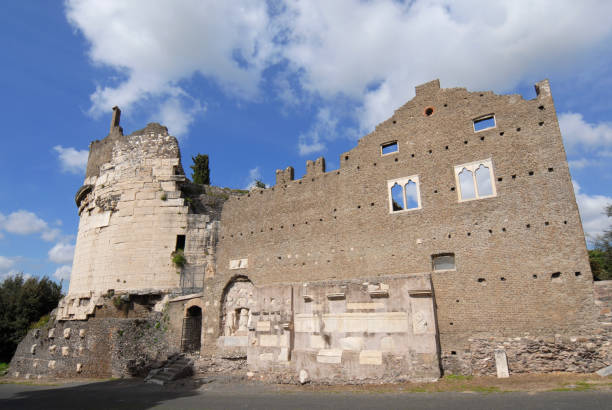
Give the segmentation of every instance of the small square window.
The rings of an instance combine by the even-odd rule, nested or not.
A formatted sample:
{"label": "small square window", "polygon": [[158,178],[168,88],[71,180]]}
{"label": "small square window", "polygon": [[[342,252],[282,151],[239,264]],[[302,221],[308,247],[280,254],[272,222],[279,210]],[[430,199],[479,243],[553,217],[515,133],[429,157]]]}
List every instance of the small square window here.
{"label": "small square window", "polygon": [[488,129],[496,127],[496,123],[495,118],[493,114],[490,114],[473,120],[473,127],[475,132],[477,132]]}
{"label": "small square window", "polygon": [[398,145],[397,141],[391,141],[393,142],[389,142],[382,144],[381,145],[381,155],[385,155],[390,154],[397,152],[398,152]]}
{"label": "small square window", "polygon": [[454,270],[456,269],[455,262],[455,255],[452,253],[446,253],[444,254],[432,255],[432,266],[434,271]]}

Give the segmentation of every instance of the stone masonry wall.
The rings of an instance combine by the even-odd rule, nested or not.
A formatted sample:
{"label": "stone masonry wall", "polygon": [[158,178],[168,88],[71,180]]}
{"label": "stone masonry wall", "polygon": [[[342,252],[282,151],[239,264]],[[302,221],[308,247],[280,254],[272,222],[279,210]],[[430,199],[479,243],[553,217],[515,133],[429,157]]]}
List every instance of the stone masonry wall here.
{"label": "stone masonry wall", "polygon": [[[593,285],[583,233],[548,80],[536,84],[537,97],[528,101],[517,95],[496,95],[491,92],[469,92],[462,88],[440,89],[438,80],[417,87],[416,96],[340,157],[340,169],[326,172],[324,159],[308,162],[306,175],[294,181],[291,168],[277,172],[277,183],[273,188],[252,190],[246,197],[231,198],[223,207],[219,236],[216,274],[205,279],[204,297],[209,303],[204,315],[205,342],[213,351],[221,329],[219,325],[221,293],[232,276],[245,275],[257,286],[291,282],[362,278],[383,275],[432,273],[442,356],[470,348],[470,339],[481,337],[516,337],[525,335],[590,334],[595,326]],[[461,201],[454,167],[490,159],[494,195],[484,199]],[[392,213],[388,186],[390,180],[418,176],[420,208]],[[456,269],[432,271],[432,255],[454,253]],[[472,120],[494,114],[495,127],[475,132]],[[382,144],[397,141],[398,152],[382,155]]]}
{"label": "stone masonry wall", "polygon": [[107,303],[106,308],[116,314],[103,317],[92,317],[85,321],[64,321],[53,318],[43,328],[30,331],[20,343],[10,365],[9,376],[28,379],[61,378],[95,378],[145,376],[150,368],[166,360],[169,354],[176,352],[168,343],[168,316],[163,312],[136,313],[136,318],[131,314],[124,315],[111,303]]}

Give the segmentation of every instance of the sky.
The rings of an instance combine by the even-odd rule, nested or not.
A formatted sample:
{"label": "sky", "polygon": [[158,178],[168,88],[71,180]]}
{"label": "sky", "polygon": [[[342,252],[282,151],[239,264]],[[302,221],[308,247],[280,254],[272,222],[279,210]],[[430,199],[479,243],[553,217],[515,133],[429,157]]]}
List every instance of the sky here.
{"label": "sky", "polygon": [[492,90],[498,94],[516,93],[527,99],[535,98],[533,84],[547,77],[550,81],[584,229],[589,239],[612,223],[602,212],[612,201],[612,36],[611,1],[537,0],[484,1],[314,0],[304,1],[106,0],[31,1],[3,0],[0,27],[2,49],[0,111],[3,130],[0,168],[0,280],[20,272],[32,276],[48,276],[68,286],[78,224],[74,195],[83,182],[89,142],[107,136],[113,105],[122,109],[121,125],[127,135],[151,122],[163,123],[180,141],[184,168],[188,171],[192,155],[209,154],[212,185],[245,189],[256,179],[274,185],[275,170],[294,165],[297,179],[305,173],[305,161],[324,155],[328,169],[338,168],[340,155],[356,146],[357,141],[414,96],[414,86],[439,78],[443,88],[466,87],[471,91]]}

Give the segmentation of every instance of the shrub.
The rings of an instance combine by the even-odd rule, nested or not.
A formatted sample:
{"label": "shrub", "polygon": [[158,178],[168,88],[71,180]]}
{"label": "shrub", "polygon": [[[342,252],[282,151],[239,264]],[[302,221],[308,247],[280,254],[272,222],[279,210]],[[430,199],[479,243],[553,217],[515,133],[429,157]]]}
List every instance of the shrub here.
{"label": "shrub", "polygon": [[43,315],[37,322],[33,322],[30,326],[29,329],[38,329],[42,328],[48,323],[50,319],[50,315],[46,314],[48,315]]}
{"label": "shrub", "polygon": [[160,197],[160,198],[162,201],[166,201],[167,199],[167,194],[164,192]]}
{"label": "shrub", "polygon": [[176,267],[181,268],[187,263],[183,250],[180,249],[175,251],[172,254],[172,261]]}

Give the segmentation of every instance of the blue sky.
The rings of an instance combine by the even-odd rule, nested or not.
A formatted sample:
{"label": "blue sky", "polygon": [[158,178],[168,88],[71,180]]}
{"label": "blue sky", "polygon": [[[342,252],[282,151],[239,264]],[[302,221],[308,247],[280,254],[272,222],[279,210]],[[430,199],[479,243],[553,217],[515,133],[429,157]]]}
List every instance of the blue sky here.
{"label": "blue sky", "polygon": [[464,86],[473,91],[488,90],[534,98],[533,83],[545,78],[550,79],[585,231],[595,235],[611,223],[602,213],[605,205],[612,202],[612,44],[612,4],[608,1],[478,1],[399,1],[315,0],[304,2],[286,0],[214,2],[210,1],[103,0],[58,2],[5,0],[0,14],[2,49],[0,112],[4,133],[0,158],[0,278],[18,272],[68,281],[78,222],[73,196],[82,183],[89,142],[107,135],[112,105],[121,106],[123,130],[128,134],[152,121],[163,123],[180,141],[186,170],[194,154],[209,154],[212,184],[244,189],[256,178],[273,185],[275,169],[293,165],[298,178],[304,174],[306,160],[325,155],[329,170],[337,167],[340,154],[352,148],[358,139],[414,96],[414,86],[440,77],[442,87]]}

